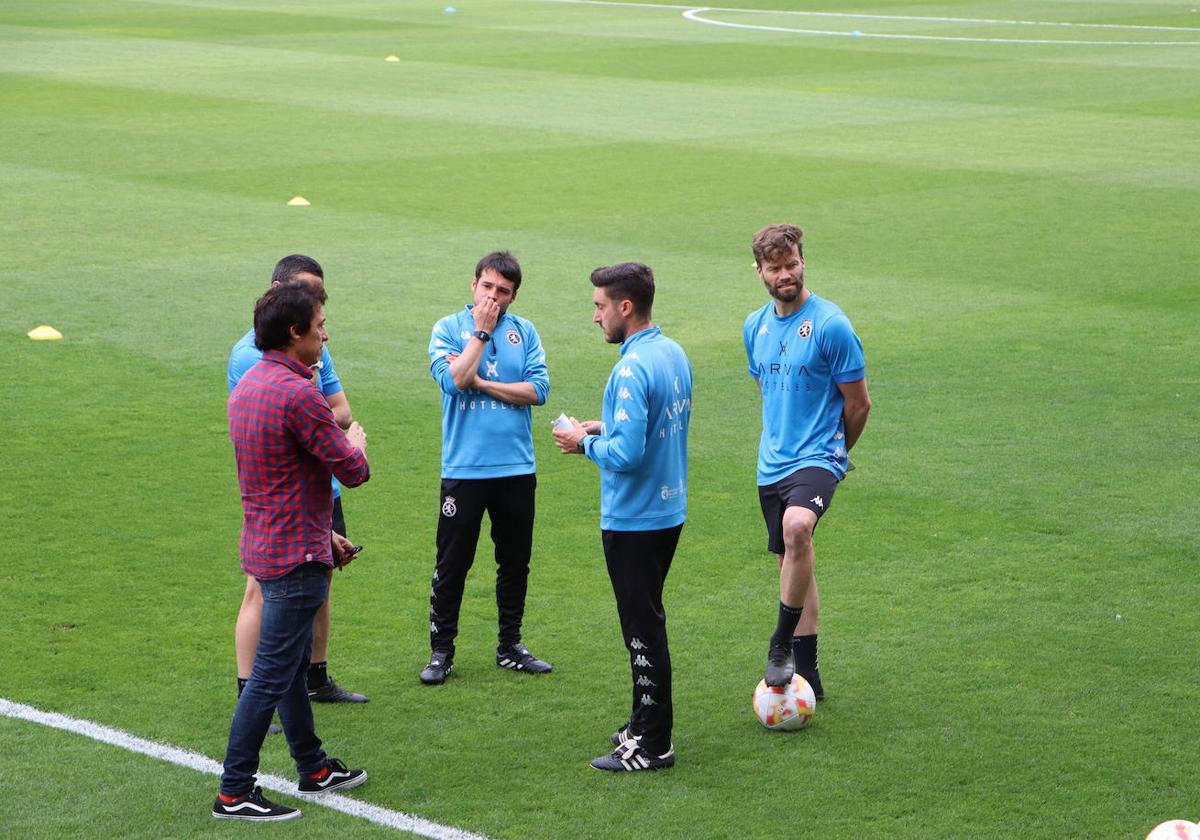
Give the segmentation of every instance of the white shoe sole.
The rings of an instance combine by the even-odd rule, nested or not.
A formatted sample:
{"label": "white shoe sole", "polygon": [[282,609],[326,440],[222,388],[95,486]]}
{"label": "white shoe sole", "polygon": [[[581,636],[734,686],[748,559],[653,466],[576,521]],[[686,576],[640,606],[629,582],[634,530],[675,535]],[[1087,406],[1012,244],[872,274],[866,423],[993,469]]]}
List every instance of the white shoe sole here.
{"label": "white shoe sole", "polygon": [[260,821],[285,821],[298,818],[302,816],[302,811],[296,810],[290,813],[270,816],[254,816],[237,814],[219,813],[213,810],[212,817],[219,819],[223,819],[249,821],[259,822]]}

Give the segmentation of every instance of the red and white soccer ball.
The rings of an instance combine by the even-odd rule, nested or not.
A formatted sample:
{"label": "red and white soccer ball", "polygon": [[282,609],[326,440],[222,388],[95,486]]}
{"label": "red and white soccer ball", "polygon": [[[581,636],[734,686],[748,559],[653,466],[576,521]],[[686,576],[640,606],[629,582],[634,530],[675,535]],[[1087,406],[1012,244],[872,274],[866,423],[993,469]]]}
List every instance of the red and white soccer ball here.
{"label": "red and white soccer ball", "polygon": [[1169,820],[1156,826],[1147,836],[1146,840],[1200,840],[1200,827],[1195,823],[1184,820]]}
{"label": "red and white soccer ball", "polygon": [[813,690],[807,681],[796,673],[788,685],[779,687],[767,686],[764,680],[760,680],[754,692],[753,703],[755,715],[763,726],[773,730],[798,730],[808,725],[815,711],[816,702]]}

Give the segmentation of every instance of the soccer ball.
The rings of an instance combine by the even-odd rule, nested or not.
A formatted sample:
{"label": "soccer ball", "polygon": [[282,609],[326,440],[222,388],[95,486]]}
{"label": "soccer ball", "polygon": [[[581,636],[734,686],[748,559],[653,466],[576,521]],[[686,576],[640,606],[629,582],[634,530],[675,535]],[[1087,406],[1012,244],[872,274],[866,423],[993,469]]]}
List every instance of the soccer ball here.
{"label": "soccer ball", "polygon": [[813,690],[806,680],[796,673],[788,685],[776,687],[769,686],[761,679],[754,692],[753,705],[755,714],[761,724],[771,730],[798,730],[808,725],[815,711],[816,702]]}
{"label": "soccer ball", "polygon": [[1147,836],[1146,840],[1197,840],[1200,836],[1200,828],[1194,823],[1184,820],[1169,820],[1156,826]]}

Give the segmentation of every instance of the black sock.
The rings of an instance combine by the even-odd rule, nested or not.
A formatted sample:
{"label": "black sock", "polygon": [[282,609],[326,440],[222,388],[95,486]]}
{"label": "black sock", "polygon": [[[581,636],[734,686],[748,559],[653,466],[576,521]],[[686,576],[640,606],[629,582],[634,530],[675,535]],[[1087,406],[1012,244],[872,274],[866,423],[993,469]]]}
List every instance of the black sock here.
{"label": "black sock", "polygon": [[792,643],[796,669],[808,673],[819,671],[818,648],[818,635],[814,634],[793,636]]}
{"label": "black sock", "polygon": [[307,674],[307,685],[310,690],[319,688],[328,682],[327,667],[327,662],[323,661],[321,662],[311,662]]}
{"label": "black sock", "polygon": [[780,646],[789,644],[801,615],[803,607],[791,607],[780,601],[777,625],[771,639],[771,644]]}
{"label": "black sock", "polygon": [[238,677],[237,682],[238,686],[237,691],[238,698],[240,699],[245,687],[248,682],[248,678],[242,678]]}

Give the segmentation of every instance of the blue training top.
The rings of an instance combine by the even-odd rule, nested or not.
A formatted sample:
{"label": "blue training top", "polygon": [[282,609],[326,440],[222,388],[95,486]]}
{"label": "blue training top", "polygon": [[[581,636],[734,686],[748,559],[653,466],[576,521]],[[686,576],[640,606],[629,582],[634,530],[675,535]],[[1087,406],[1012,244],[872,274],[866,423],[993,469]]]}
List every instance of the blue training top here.
{"label": "blue training top", "polygon": [[757,482],[760,486],[777,482],[803,467],[823,467],[842,480],[848,463],[843,416],[844,399],[837,385],[865,378],[865,361],[861,343],[848,319],[838,306],[810,292],[809,298],[797,312],[783,319],[776,314],[774,300],[746,317],[743,334],[750,375],[757,378],[762,395],[762,431],[758,453]]}
{"label": "blue training top", "polygon": [[692,370],[686,355],[676,342],[664,336],[658,327],[652,327],[627,338],[620,347],[621,356],[612,370],[603,398],[601,435],[584,437],[584,454],[601,468],[601,528],[605,530],[634,531],[659,530],[681,524],[687,519],[687,441],[692,399]]}
{"label": "blue training top", "polygon": [[[429,346],[431,375],[442,391],[442,478],[479,479],[532,474],[535,470],[532,434],[532,406],[507,403],[474,389],[458,390],[450,371],[450,356],[460,354],[470,341],[476,328],[472,313],[473,305],[467,305],[464,309],[440,319],[434,326]],[[529,382],[535,390],[538,405],[544,404],[550,389],[545,353],[536,330],[531,321],[507,312],[498,321],[481,358],[477,372],[480,377],[506,383]]]}
{"label": "blue training top", "polygon": [[[228,388],[231,393],[244,374],[262,358],[262,352],[254,344],[254,329],[252,329],[235,344],[231,352],[227,368],[227,376]],[[344,389],[336,373],[328,347],[323,344],[319,372],[319,388],[326,397],[340,392]],[[335,499],[340,496],[340,483],[333,477],[332,484]]]}

